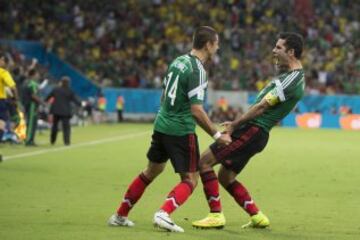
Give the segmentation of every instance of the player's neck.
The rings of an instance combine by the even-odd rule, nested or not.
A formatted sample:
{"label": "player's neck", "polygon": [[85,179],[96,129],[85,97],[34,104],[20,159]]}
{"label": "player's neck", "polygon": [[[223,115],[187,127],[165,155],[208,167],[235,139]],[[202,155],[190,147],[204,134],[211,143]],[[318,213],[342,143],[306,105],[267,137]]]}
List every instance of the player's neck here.
{"label": "player's neck", "polygon": [[290,61],[289,66],[289,71],[295,70],[297,69],[301,69],[303,68],[301,62],[299,60],[295,59],[296,60]]}
{"label": "player's neck", "polygon": [[207,57],[207,53],[201,50],[193,49],[192,49],[190,53],[193,56],[197,57],[201,62],[203,65],[206,61]]}

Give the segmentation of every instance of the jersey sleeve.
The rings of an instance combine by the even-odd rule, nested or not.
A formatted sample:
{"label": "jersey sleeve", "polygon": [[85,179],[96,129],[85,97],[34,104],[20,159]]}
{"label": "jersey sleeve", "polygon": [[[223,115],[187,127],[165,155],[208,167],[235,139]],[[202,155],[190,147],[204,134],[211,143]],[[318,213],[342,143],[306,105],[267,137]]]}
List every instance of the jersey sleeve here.
{"label": "jersey sleeve", "polygon": [[11,88],[15,87],[15,82],[8,71],[4,71],[2,74],[2,77],[4,81],[5,85]]}
{"label": "jersey sleeve", "polygon": [[279,79],[274,80],[274,87],[270,92],[266,94],[265,99],[272,107],[280,102],[284,102],[293,97],[296,93],[294,90],[294,82],[298,82],[297,79],[302,75],[298,72],[294,72],[286,76],[282,82],[281,83]]}
{"label": "jersey sleeve", "polygon": [[283,90],[285,100],[292,98],[296,95],[296,92],[297,91],[293,90],[297,88],[295,87],[300,81],[300,80],[303,76],[302,72],[296,71],[287,76],[281,83],[281,86]]}
{"label": "jersey sleeve", "polygon": [[266,101],[267,101],[270,106],[274,106],[277,104],[286,100],[285,97],[283,89],[279,80],[277,78],[274,82],[274,86],[273,89],[268,92],[264,97]]}
{"label": "jersey sleeve", "polygon": [[191,104],[202,104],[204,100],[205,95],[205,91],[207,83],[206,78],[206,72],[200,69],[195,69],[189,74],[188,81],[188,85],[187,94]]}

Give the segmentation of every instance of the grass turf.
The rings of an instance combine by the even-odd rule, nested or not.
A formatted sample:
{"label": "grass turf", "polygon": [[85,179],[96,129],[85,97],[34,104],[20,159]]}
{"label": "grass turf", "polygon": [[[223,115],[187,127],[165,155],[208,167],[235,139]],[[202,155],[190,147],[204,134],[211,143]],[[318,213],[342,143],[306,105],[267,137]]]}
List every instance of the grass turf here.
{"label": "grass turf", "polygon": [[[129,216],[136,223],[135,228],[111,228],[106,225],[107,219],[116,209],[129,183],[146,165],[147,161],[145,156],[149,145],[152,128],[151,124],[123,124],[94,126],[73,129],[73,142],[71,147],[62,147],[62,138],[55,147],[48,144],[48,131],[37,137],[40,147],[32,148],[4,145],[0,146],[0,152],[5,160],[0,165],[0,239],[73,239],[119,239],[123,240],[138,239],[207,239],[211,240],[226,239],[328,239],[357,239],[360,235],[360,226],[358,222],[360,215],[360,209],[357,205],[360,199],[359,176],[360,162],[359,133],[339,130],[308,130],[275,128],[272,132],[269,143],[264,152],[254,157],[238,178],[246,186],[261,209],[271,219],[271,228],[266,230],[242,229],[239,227],[248,221],[248,217],[226,192],[221,188],[222,203],[228,225],[222,230],[199,230],[191,227],[191,221],[204,217],[207,213],[208,209],[202,190],[201,182],[187,202],[172,215],[173,220],[185,229],[185,233],[181,234],[168,233],[154,229],[152,225],[153,214],[160,206],[171,189],[179,180],[169,163],[166,170],[147,190]],[[200,145],[202,152],[212,140],[199,130]]]}

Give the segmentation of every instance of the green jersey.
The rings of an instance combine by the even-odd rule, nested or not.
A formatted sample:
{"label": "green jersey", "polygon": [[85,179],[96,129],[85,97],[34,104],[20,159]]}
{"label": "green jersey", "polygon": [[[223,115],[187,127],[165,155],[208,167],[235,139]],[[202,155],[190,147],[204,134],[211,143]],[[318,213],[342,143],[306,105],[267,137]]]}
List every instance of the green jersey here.
{"label": "green jersey", "polygon": [[190,133],[194,133],[196,124],[191,112],[191,104],[201,104],[203,103],[207,86],[207,77],[206,72],[200,60],[196,57],[189,54],[185,54],[177,58],[169,65],[166,76],[163,82],[163,91],[160,109],[156,117],[154,125],[154,129],[159,132],[169,135],[182,136]]}
{"label": "green jersey", "polygon": [[39,89],[39,85],[37,82],[37,81],[29,79],[26,83],[25,87],[23,91],[23,103],[25,107],[29,107],[32,103],[36,108],[38,104],[33,100],[32,96],[35,95],[37,96],[38,94]]}
{"label": "green jersey", "polygon": [[268,132],[293,109],[304,94],[305,83],[304,76],[304,71],[301,69],[297,69],[282,74],[277,77],[270,82],[257,96],[255,104],[256,103],[260,102],[264,97],[271,106],[264,113],[249,122],[261,127]]}

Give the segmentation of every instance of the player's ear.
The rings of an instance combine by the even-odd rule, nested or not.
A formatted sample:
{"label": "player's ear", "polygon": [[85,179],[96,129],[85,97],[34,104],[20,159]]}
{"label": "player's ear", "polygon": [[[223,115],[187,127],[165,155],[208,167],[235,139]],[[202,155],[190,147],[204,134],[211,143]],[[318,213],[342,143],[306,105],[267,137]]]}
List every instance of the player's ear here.
{"label": "player's ear", "polygon": [[209,50],[211,49],[212,45],[213,44],[209,41],[208,41],[205,46],[206,46],[206,50],[210,51]]}
{"label": "player's ear", "polygon": [[294,49],[289,49],[287,52],[289,56],[294,56],[295,54],[295,53]]}

